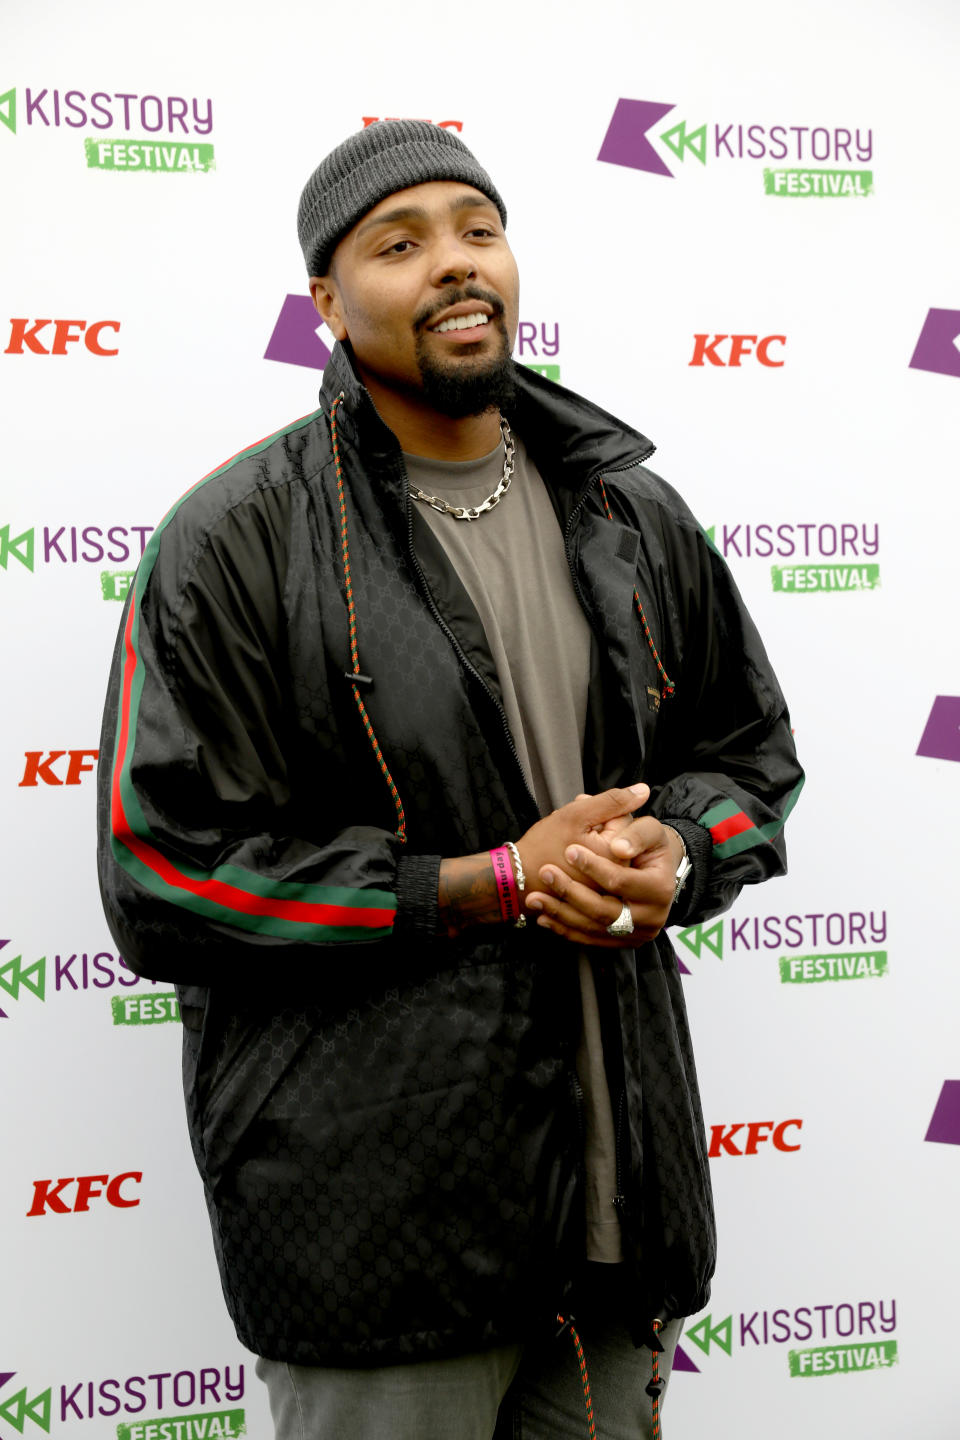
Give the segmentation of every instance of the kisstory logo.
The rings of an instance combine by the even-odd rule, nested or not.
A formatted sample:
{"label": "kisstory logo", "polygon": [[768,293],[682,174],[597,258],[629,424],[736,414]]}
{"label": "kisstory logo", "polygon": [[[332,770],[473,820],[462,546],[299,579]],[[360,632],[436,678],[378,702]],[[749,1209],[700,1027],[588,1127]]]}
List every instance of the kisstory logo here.
{"label": "kisstory logo", "polygon": [[[54,953],[49,960],[46,954],[25,964],[22,952],[0,963],[0,987],[8,997],[19,1004],[23,992],[44,1003],[50,994],[78,995],[91,990],[101,992],[121,988],[125,993],[140,986],[153,988],[138,994],[123,993],[111,996],[110,1013],[113,1026],[137,1026],[179,1022],[180,1010],[175,990],[156,990],[158,982],[135,975],[120,955],[102,950]],[[0,951],[10,944],[9,940],[0,938]],[[4,1010],[0,1009],[0,1019],[12,1018]]]}
{"label": "kisstory logo", "polygon": [[[804,951],[777,956],[781,984],[802,984],[884,977],[888,972],[888,953],[885,947],[887,936],[887,911],[871,911],[815,912],[721,920],[706,925],[698,924],[679,931],[675,938],[698,960],[706,949],[722,961],[734,955],[753,954],[771,958],[771,951]],[[679,959],[682,972],[690,973],[688,967]]]}
{"label": "kisstory logo", "polygon": [[880,566],[872,560],[879,552],[879,524],[867,522],[804,521],[780,522],[772,520],[709,527],[705,532],[708,541],[726,559],[793,559],[790,565],[770,565],[771,589],[777,593],[798,594],[872,591],[880,586]]}
{"label": "kisstory logo", "polygon": [[[137,562],[142,555],[154,526],[90,525],[31,526],[14,535],[11,524],[0,526],[0,570],[12,572],[21,568],[34,575],[37,565],[52,566],[65,565]],[[99,580],[101,597],[106,601],[125,601],[135,573],[133,569],[100,570]]]}
{"label": "kisstory logo", "polygon": [[[873,191],[873,170],[858,168],[819,168],[823,165],[865,166],[873,159],[873,129],[773,123],[711,122],[689,127],[685,120],[676,120],[656,137],[683,166],[689,155],[704,168],[710,159],[717,162],[751,162],[785,160],[797,163],[786,168],[762,168],[764,194],[788,198],[848,198],[869,196]],[[619,98],[598,155],[599,161],[674,179],[674,173],[655,148],[647,133],[676,108],[674,103]]]}
{"label": "kisstory logo", "polygon": [[[229,1365],[174,1372],[169,1371],[50,1385],[38,1391],[35,1385],[26,1385],[0,1402],[0,1422],[8,1422],[20,1436],[25,1433],[27,1420],[49,1436],[52,1424],[120,1416],[138,1416],[151,1409],[168,1412],[147,1420],[120,1419],[116,1426],[117,1440],[230,1440],[247,1434],[245,1411],[237,1406],[245,1395],[245,1367],[242,1362],[234,1368]],[[18,1371],[0,1372],[0,1391],[18,1376]],[[0,1432],[0,1440],[11,1440],[10,1436]],[[191,1414],[169,1412],[192,1410]]]}
{"label": "kisstory logo", "polygon": [[[710,1313],[685,1330],[684,1341],[693,1343],[708,1358],[714,1347],[730,1358],[736,1349],[760,1348],[814,1340],[822,1343],[786,1351],[788,1374],[794,1378],[814,1378],[834,1374],[884,1369],[899,1362],[897,1340],[887,1338],[897,1329],[896,1301],[861,1300],[855,1304],[850,1302],[772,1308],[732,1314],[715,1323]],[[696,1371],[700,1368],[680,1346],[681,1363],[673,1368]]]}
{"label": "kisstory logo", "polygon": [[[151,135],[167,134],[169,141],[143,138],[101,140],[93,137],[83,140],[87,168],[165,173],[205,172],[215,168],[214,145],[182,137],[212,134],[213,125],[212,100],[181,96],[80,90],[29,86],[24,89],[23,117],[27,127],[47,130],[65,127],[74,131],[114,132],[121,129],[128,135],[135,126]],[[18,132],[18,98],[16,86],[0,95],[0,122],[15,136]]]}

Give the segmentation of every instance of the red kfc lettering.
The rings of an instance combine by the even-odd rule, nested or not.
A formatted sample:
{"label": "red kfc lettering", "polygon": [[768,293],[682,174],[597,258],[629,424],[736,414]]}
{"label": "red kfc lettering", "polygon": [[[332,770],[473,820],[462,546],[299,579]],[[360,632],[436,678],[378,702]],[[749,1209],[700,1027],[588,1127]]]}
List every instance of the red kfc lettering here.
{"label": "red kfc lettering", "polygon": [[749,1122],[748,1127],[748,1139],[743,1153],[749,1155],[756,1155],[758,1143],[766,1143],[769,1134],[761,1132],[771,1132],[774,1128],[774,1122],[770,1122]]}
{"label": "red kfc lettering", "polygon": [[[102,1196],[113,1208],[135,1208],[141,1204],[140,1197],[124,1193],[124,1186],[139,1185],[142,1180],[142,1171],[128,1171],[110,1178],[107,1173],[70,1177],[62,1177],[54,1184],[52,1179],[35,1181],[33,1201],[27,1216],[38,1216],[49,1212],[59,1214],[90,1212],[90,1202]],[[75,1182],[77,1189],[72,1203],[61,1195],[65,1188]]]}
{"label": "red kfc lettering", "polygon": [[88,327],[85,336],[85,343],[89,352],[102,357],[110,357],[115,356],[119,353],[117,348],[107,348],[100,344],[100,335],[103,330],[108,329],[118,333],[120,328],[120,322],[109,320],[101,320]]}
{"label": "red kfc lettering", "polygon": [[130,1199],[124,1198],[121,1189],[125,1181],[130,1181],[139,1185],[142,1180],[142,1172],[124,1172],[111,1180],[107,1188],[106,1197],[109,1203],[116,1208],[133,1208],[140,1204],[140,1196]]}
{"label": "red kfc lettering", "polygon": [[[760,338],[755,334],[695,334],[695,345],[692,359],[688,362],[690,366],[702,366],[707,362],[717,367],[742,368],[742,361],[754,354],[759,363],[768,368],[782,368],[785,361],[771,357],[771,347],[776,346],[784,347],[786,343],[786,335],[770,335]],[[726,360],[718,347],[726,340],[730,341],[729,349]]]}
{"label": "red kfc lettering", "polygon": [[771,335],[762,338],[757,345],[756,354],[758,361],[763,365],[774,368],[782,367],[785,363],[783,359],[777,360],[768,358],[770,346],[776,343],[781,346],[785,346],[787,337],[779,335]]}
{"label": "red kfc lettering", "polygon": [[791,1119],[777,1125],[772,1138],[774,1147],[780,1150],[789,1152],[798,1151],[801,1147],[799,1141],[796,1145],[787,1144],[784,1138],[786,1130],[793,1128],[800,1130],[803,1124],[802,1119]]}
{"label": "red kfc lettering", "polygon": [[[70,759],[65,784],[70,785],[80,784],[82,774],[92,771],[99,754],[98,750],[71,750],[69,752]],[[89,759],[91,763],[83,764],[85,758]]]}
{"label": "red kfc lettering", "polygon": [[711,1127],[711,1141],[708,1154],[710,1158],[716,1158],[720,1156],[722,1151],[735,1155],[739,1155],[743,1153],[733,1143],[733,1138],[739,1130],[743,1129],[743,1121],[732,1126],[725,1132],[723,1125],[715,1125]]}
{"label": "red kfc lettering", "polygon": [[[760,1145],[771,1142],[774,1148],[783,1152],[794,1152],[802,1148],[798,1140],[795,1145],[786,1139],[788,1131],[801,1129],[803,1122],[797,1118],[777,1123],[772,1121],[742,1122],[727,1126],[721,1124],[711,1126],[711,1136],[708,1154],[710,1158],[718,1158],[724,1153],[737,1156],[756,1155]],[[738,1148],[735,1137],[746,1128],[746,1137],[742,1148]]]}
{"label": "red kfc lettering", "polygon": [[47,1208],[56,1213],[66,1214],[70,1212],[71,1207],[60,1199],[60,1193],[66,1185],[73,1184],[73,1177],[59,1178],[55,1187],[52,1180],[40,1180],[34,1182],[34,1198],[30,1209],[26,1212],[28,1217],[42,1215]]}
{"label": "red kfc lettering", "polygon": [[738,335],[731,335],[730,357],[728,362],[729,366],[739,368],[742,356],[752,354],[752,346],[749,342],[756,342],[758,337],[754,335]]}
{"label": "red kfc lettering", "polygon": [[105,1174],[100,1175],[82,1176],[77,1178],[77,1194],[73,1208],[75,1213],[86,1213],[89,1209],[89,1201],[103,1193],[103,1186],[107,1184],[109,1176]]}
{"label": "red kfc lettering", "polygon": [[[86,322],[82,320],[54,320],[55,336],[50,353],[56,355],[65,355],[67,351],[67,344],[79,341],[86,326]],[[77,334],[70,333],[76,328]]]}
{"label": "red kfc lettering", "polygon": [[49,752],[44,760],[42,751],[32,752],[25,752],[26,762],[24,773],[19,786],[35,786],[42,780],[44,784],[60,786],[64,783],[52,768],[53,764],[67,752],[61,750]]}
{"label": "red kfc lettering", "polygon": [[[24,354],[28,351],[36,354],[61,356],[69,353],[68,346],[77,344],[81,339],[89,353],[101,357],[112,357],[119,353],[117,348],[111,348],[102,342],[101,337],[104,331],[113,331],[115,336],[119,331],[121,322],[113,320],[100,320],[88,325],[86,321],[78,319],[40,319],[33,321],[23,317],[11,319],[11,329],[9,341],[4,354]],[[54,338],[49,350],[42,342],[39,333],[52,323],[54,327]]]}
{"label": "red kfc lettering", "polygon": [[694,354],[688,365],[693,366],[703,366],[705,359],[715,366],[723,366],[726,362],[716,353],[716,348],[720,343],[728,338],[726,334],[714,335],[712,339],[708,334],[696,334]]}
{"label": "red kfc lettering", "polygon": [[35,320],[32,324],[28,318],[13,318],[11,322],[11,331],[10,340],[4,353],[11,354],[25,354],[23,347],[25,343],[27,348],[35,353],[46,355],[50,353],[38,339],[38,332],[52,322],[48,319]]}

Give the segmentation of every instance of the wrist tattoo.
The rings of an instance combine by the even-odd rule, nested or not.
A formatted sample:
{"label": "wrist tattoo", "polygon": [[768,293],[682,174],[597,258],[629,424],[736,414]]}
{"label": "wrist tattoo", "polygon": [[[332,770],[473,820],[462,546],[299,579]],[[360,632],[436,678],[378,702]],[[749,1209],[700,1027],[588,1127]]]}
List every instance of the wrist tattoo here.
{"label": "wrist tattoo", "polygon": [[438,907],[441,924],[451,939],[473,925],[499,922],[501,917],[496,880],[488,851],[473,855],[442,860],[440,868],[438,890]]}

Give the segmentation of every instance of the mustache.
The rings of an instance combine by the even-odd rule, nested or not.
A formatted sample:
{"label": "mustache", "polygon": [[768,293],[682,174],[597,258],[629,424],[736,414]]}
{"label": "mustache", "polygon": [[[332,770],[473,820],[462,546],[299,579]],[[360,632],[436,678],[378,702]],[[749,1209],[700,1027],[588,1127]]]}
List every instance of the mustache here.
{"label": "mustache", "polygon": [[469,286],[451,288],[433,302],[419,311],[414,318],[414,328],[419,330],[429,325],[434,318],[449,307],[471,300],[479,300],[490,306],[492,310],[491,321],[497,321],[502,317],[505,308],[503,300],[494,292],[487,291],[478,286]]}

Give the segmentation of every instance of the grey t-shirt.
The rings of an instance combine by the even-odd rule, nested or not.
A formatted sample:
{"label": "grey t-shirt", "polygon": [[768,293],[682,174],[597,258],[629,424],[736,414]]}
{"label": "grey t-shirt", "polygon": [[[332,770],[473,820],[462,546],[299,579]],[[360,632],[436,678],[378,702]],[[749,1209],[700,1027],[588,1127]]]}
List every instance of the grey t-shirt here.
{"label": "grey t-shirt", "polygon": [[[560,527],[542,479],[516,436],[515,471],[510,489],[495,508],[473,521],[461,521],[421,503],[421,509],[478,611],[497,671],[507,717],[527,781],[543,815],[564,804],[583,790],[582,758],[590,664],[591,631],[575,595]],[[587,1230],[587,1259],[614,1263],[622,1259],[620,1228],[612,1202],[616,1188],[615,1138],[611,1102],[605,1073],[596,992],[590,959],[582,952],[578,960],[584,1021],[576,1064],[584,1099]],[[404,455],[410,484],[456,505],[476,505],[494,491],[503,472],[503,444],[485,457],[463,463]]]}

